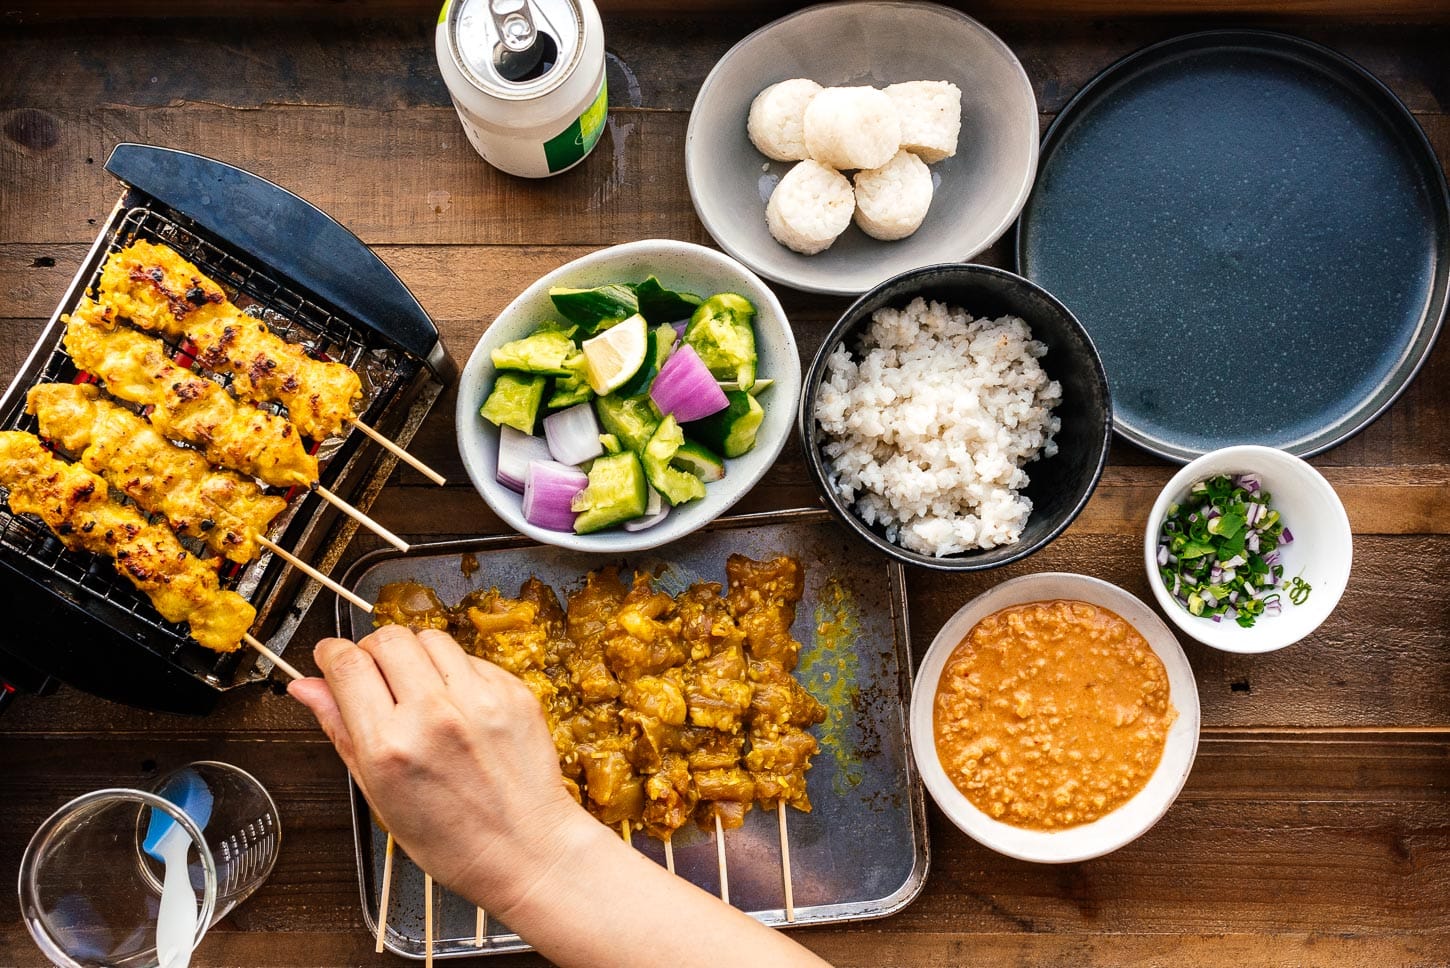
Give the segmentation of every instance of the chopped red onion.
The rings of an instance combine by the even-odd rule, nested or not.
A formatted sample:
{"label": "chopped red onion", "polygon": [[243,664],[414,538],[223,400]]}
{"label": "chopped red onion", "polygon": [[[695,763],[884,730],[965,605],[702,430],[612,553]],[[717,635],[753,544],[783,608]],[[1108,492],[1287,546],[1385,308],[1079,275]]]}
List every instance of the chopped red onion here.
{"label": "chopped red onion", "polygon": [[576,515],[571,506],[575,496],[589,485],[587,475],[576,468],[550,460],[534,460],[528,465],[523,498],[523,515],[529,523],[554,531],[572,531]]}
{"label": "chopped red onion", "polygon": [[1294,539],[1291,531],[1287,527],[1282,531],[1280,544],[1287,544],[1292,543]]}
{"label": "chopped red onion", "polygon": [[600,428],[591,403],[580,403],[557,412],[543,419],[544,430],[549,450],[554,460],[567,465],[578,465],[601,455],[604,451],[600,438]]}
{"label": "chopped red onion", "polygon": [[1160,567],[1168,565],[1169,555],[1169,549],[1167,545],[1161,545],[1158,547],[1157,562]]}
{"label": "chopped red onion", "polygon": [[687,344],[683,344],[671,354],[650,387],[649,395],[663,414],[673,414],[678,422],[685,423],[703,418],[726,408],[728,401],[723,390],[693,348]]}
{"label": "chopped red onion", "polygon": [[550,460],[551,456],[548,445],[544,439],[525,434],[510,426],[504,425],[499,427],[499,441],[496,477],[499,483],[520,494],[524,493],[526,473],[530,462],[537,460]]}
{"label": "chopped red onion", "polygon": [[1248,551],[1255,553],[1259,552],[1261,544],[1258,531],[1250,531],[1245,540],[1245,546]]}

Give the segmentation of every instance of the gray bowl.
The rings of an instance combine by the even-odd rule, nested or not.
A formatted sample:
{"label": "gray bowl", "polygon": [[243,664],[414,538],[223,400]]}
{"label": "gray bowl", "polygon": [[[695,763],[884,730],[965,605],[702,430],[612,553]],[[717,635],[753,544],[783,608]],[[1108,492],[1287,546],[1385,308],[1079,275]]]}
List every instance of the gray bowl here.
{"label": "gray bowl", "polygon": [[[798,425],[808,466],[824,503],[847,527],[876,548],[904,563],[945,571],[982,571],[1021,560],[1047,545],[1069,526],[1087,503],[1100,478],[1106,462],[1112,432],[1110,395],[1105,371],[1088,333],[1063,304],[1037,285],[1008,271],[981,265],[950,264],[922,267],[891,278],[857,300],[831,329],[804,378]],[[1026,465],[1030,483],[1025,492],[1034,507],[1018,543],[977,552],[936,558],[910,551],[888,540],[880,528],[866,525],[831,487],[829,461],[821,451],[825,440],[814,417],[816,399],[830,354],[844,342],[850,347],[856,334],[879,308],[904,306],[917,296],[963,308],[975,317],[1013,315],[1026,320],[1034,337],[1049,348],[1040,362],[1047,375],[1062,385],[1063,399],[1054,412],[1061,420],[1057,455]]]}
{"label": "gray bowl", "polygon": [[[724,250],[767,278],[805,291],[855,295],[907,269],[928,264],[969,260],[996,241],[1017,217],[1032,187],[1038,159],[1039,123],[1034,91],[1021,64],[1005,44],[976,20],[935,3],[856,2],[819,5],[784,17],[746,37],[723,57],[703,83],[690,116],[685,151],[687,181],[694,206],[706,229]],[[757,93],[771,84],[795,77],[811,78],[824,86],[887,84],[914,80],[947,80],[962,89],[962,130],[957,154],[931,166],[937,191],[923,226],[910,238],[888,242],[871,239],[853,225],[827,250],[811,257],[797,254],[774,240],[766,226],[765,205],[775,184],[793,163],[771,161],[755,149],[747,135],[748,110]]]}

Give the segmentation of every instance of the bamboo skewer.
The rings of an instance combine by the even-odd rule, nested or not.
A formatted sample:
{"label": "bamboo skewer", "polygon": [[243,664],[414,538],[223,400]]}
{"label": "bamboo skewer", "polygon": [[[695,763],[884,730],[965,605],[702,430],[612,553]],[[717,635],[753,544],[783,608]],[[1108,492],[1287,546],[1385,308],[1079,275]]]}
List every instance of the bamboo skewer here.
{"label": "bamboo skewer", "polygon": [[788,923],[795,922],[795,917],[790,855],[785,800],[777,800],[777,807],[784,893],[784,904],[785,918]]}
{"label": "bamboo skewer", "polygon": [[243,640],[246,644],[268,660],[294,680],[299,680],[304,678],[300,672],[268,647],[249,633],[243,635]]}
{"label": "bamboo skewer", "polygon": [[387,836],[379,906],[378,929],[375,949],[376,953],[382,953],[384,949],[392,876],[395,843],[393,835],[389,832]]}
{"label": "bamboo skewer", "polygon": [[620,822],[620,828],[623,840],[627,845],[632,846],[632,839],[629,821],[627,819]]}
{"label": "bamboo skewer", "polygon": [[425,967],[432,968],[434,955],[434,888],[432,876],[425,872]]}
{"label": "bamboo skewer", "polygon": [[446,484],[446,479],[420,460],[412,455],[398,444],[361,421],[354,418],[351,424],[365,435],[441,487]]}
{"label": "bamboo skewer", "polygon": [[484,908],[478,907],[476,910],[476,917],[474,946],[478,948],[483,947],[485,936],[487,932],[487,916]]}
{"label": "bamboo skewer", "polygon": [[728,876],[724,839],[724,829],[718,811],[714,816],[717,847],[717,855],[720,878],[720,895],[723,902],[730,904]]}
{"label": "bamboo skewer", "polygon": [[341,597],[368,613],[373,612],[373,605],[364,599],[270,540],[257,533],[253,538],[259,545]]}
{"label": "bamboo skewer", "polygon": [[312,489],[329,503],[386,541],[404,554],[410,550],[410,545],[364,513],[322,486],[316,484]]}
{"label": "bamboo skewer", "polygon": [[667,835],[663,841],[665,861],[668,872],[671,874],[675,874],[675,865],[672,844],[672,835]]}

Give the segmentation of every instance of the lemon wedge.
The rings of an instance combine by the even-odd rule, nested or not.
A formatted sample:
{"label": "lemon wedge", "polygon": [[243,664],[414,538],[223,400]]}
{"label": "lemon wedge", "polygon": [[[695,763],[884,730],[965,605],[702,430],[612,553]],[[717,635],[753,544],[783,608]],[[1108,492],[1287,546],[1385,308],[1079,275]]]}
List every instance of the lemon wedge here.
{"label": "lemon wedge", "polygon": [[650,343],[647,321],[637,313],[582,343],[588,382],[596,394],[603,396],[619,388],[629,381],[645,363]]}

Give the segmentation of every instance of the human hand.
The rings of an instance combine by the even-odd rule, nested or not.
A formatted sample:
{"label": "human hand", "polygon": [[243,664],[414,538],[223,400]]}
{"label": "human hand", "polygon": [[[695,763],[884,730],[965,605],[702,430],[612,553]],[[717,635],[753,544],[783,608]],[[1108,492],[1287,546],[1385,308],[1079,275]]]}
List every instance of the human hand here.
{"label": "human hand", "polygon": [[468,655],[445,633],[429,629],[416,634],[401,626],[385,626],[355,644],[345,639],[325,639],[316,646],[315,657],[326,679],[308,678],[290,683],[288,691],[314,713],[375,811],[410,857],[442,884],[467,895],[480,897],[491,909],[502,914],[543,881],[568,850],[570,825],[590,818],[568,795],[561,781],[555,750],[537,699],[520,680],[490,663]]}

